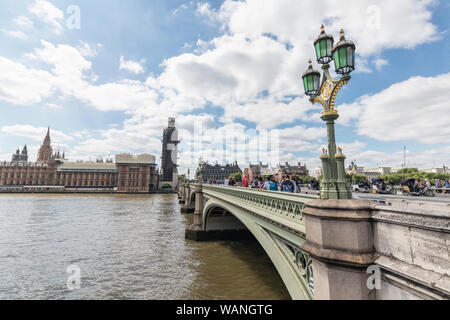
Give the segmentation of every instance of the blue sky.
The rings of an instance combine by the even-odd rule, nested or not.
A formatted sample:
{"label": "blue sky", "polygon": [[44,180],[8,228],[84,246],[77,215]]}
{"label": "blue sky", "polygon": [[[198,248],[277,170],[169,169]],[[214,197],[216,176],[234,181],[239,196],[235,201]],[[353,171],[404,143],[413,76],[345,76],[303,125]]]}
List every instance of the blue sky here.
{"label": "blue sky", "polygon": [[[312,41],[317,37],[322,22],[337,42],[339,28],[344,27],[347,37],[357,44],[357,70],[352,73],[352,81],[338,94],[337,105],[341,116],[336,125],[337,139],[349,159],[367,167],[381,165],[399,167],[403,161],[403,145],[407,146],[407,165],[425,168],[450,165],[450,61],[448,57],[450,50],[450,5],[448,1],[422,0],[377,1],[354,0],[341,3],[332,0],[312,1],[281,0],[215,1],[49,1],[43,0],[21,1],[3,0],[0,12],[0,104],[0,159],[8,160],[17,147],[28,144],[33,162],[48,125],[52,128],[53,146],[67,152],[69,160],[93,159],[123,152],[161,154],[160,137],[169,116],[175,116],[182,140],[180,160],[181,172],[194,167],[200,156],[204,160],[223,161],[214,151],[222,140],[217,138],[230,133],[237,136],[237,150],[244,150],[243,137],[248,129],[269,130],[279,129],[280,162],[304,162],[311,168],[318,166],[320,150],[326,143],[326,133],[319,117],[320,106],[312,106],[304,95],[299,76],[307,69],[307,60],[314,57]],[[74,27],[73,4],[80,11],[80,25]],[[270,161],[267,155],[250,157],[249,161]],[[201,142],[197,131],[199,124],[203,125]]]}

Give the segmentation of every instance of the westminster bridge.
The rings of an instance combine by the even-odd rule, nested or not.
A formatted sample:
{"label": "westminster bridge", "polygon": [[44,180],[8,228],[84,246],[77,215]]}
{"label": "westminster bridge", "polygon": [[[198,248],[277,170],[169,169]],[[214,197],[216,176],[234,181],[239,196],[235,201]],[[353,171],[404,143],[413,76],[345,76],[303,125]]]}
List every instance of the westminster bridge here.
{"label": "westminster bridge", "polygon": [[186,231],[186,239],[201,241],[219,239],[224,235],[230,236],[251,232],[270,258],[293,299],[450,299],[450,204],[442,203],[411,202],[396,200],[383,204],[355,199],[343,200],[322,200],[313,195],[294,194],[253,189],[202,184],[180,184],[178,191],[182,213],[194,213],[194,223]]}

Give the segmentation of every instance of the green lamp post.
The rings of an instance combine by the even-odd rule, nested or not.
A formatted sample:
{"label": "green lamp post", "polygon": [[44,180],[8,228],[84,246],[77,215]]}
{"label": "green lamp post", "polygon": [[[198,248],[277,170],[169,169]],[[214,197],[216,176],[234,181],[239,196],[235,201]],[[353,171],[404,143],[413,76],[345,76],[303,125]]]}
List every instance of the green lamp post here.
{"label": "green lamp post", "polygon": [[[318,63],[322,65],[323,74],[322,78],[319,71],[313,69],[311,60],[309,60],[309,68],[302,76],[305,92],[305,94],[309,96],[312,103],[319,103],[323,106],[324,110],[321,115],[321,119],[326,122],[327,127],[328,145],[328,150],[324,148],[323,153],[320,158],[322,162],[323,170],[323,177],[320,190],[320,197],[323,199],[350,199],[352,196],[351,187],[345,176],[345,156],[342,152],[342,148],[336,148],[334,124],[339,117],[338,113],[334,106],[337,93],[343,85],[347,84],[351,77],[350,74],[354,69],[355,53],[355,46],[353,42],[345,39],[344,32],[345,31],[341,30],[340,40],[335,46],[333,37],[325,33],[324,27],[322,24],[320,36],[314,41],[315,50]],[[340,79],[334,79],[329,72],[330,65],[328,64],[334,59],[335,69],[336,73],[342,75]]]}

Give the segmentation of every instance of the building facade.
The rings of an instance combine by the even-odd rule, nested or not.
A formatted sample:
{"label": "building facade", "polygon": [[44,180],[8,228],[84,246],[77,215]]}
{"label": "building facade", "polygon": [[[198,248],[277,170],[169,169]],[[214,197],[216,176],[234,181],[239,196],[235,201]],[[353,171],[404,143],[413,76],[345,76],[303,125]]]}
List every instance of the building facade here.
{"label": "building facade", "polygon": [[242,175],[242,170],[238,167],[237,161],[231,164],[227,164],[223,166],[218,164],[211,165],[204,161],[197,169],[195,174],[197,180],[200,174],[201,174],[204,182],[213,181],[223,181],[231,175],[235,173],[241,173]]}
{"label": "building facade", "polygon": [[265,165],[261,162],[258,164],[249,164],[248,173],[250,182],[255,181],[260,177],[271,175],[276,175],[277,172],[273,169],[269,167],[269,164]]}
{"label": "building facade", "polygon": [[56,173],[56,179],[53,184],[59,186],[64,186],[68,188],[101,188],[115,188],[117,185],[118,170],[115,164],[111,162],[92,162],[63,162],[57,166]]}
{"label": "building facade", "polygon": [[321,176],[323,175],[323,171],[321,167],[315,167],[317,168],[313,169],[311,176],[317,179]]}
{"label": "building facade", "polygon": [[120,154],[116,156],[116,164],[118,177],[117,182],[117,191],[120,192],[146,193],[158,189],[158,175],[156,170],[155,157],[152,155],[146,154],[138,155]]}
{"label": "building facade", "polygon": [[438,168],[430,168],[418,169],[421,171],[428,173],[435,173],[439,174],[446,173],[446,170],[448,173],[448,169],[447,167],[447,171],[445,166]]}
{"label": "building facade", "polygon": [[301,177],[305,177],[309,175],[309,172],[306,166],[307,165],[301,165],[300,161],[299,163],[298,161],[297,165],[291,165],[287,162],[286,161],[285,165],[278,165],[277,168],[277,180],[280,181],[282,180],[284,176],[288,176],[297,175]]}
{"label": "building facade", "polygon": [[154,156],[148,154],[138,155],[121,154],[117,155],[115,164],[110,158],[105,162],[100,159],[95,162],[88,161],[68,162],[65,158],[65,154],[53,153],[51,143],[49,129],[42,145],[39,150],[37,159],[35,163],[28,162],[26,145],[22,151],[13,155],[11,162],[0,162],[0,187],[36,186],[57,187],[63,187],[67,189],[102,189],[126,193],[146,193],[158,190],[158,173]]}
{"label": "building facade", "polygon": [[18,164],[23,164],[28,163],[28,152],[26,144],[20,153],[20,149],[17,149],[16,153],[12,155],[12,158],[11,163]]}

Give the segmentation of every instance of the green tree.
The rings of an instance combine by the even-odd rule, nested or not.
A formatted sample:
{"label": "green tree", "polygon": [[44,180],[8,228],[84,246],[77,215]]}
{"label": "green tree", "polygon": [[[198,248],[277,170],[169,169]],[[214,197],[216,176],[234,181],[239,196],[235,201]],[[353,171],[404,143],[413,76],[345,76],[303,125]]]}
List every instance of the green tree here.
{"label": "green tree", "polygon": [[367,179],[366,175],[362,174],[346,174],[346,176],[347,180],[353,183],[358,184]]}
{"label": "green tree", "polygon": [[402,180],[405,180],[413,178],[419,180],[423,180],[428,179],[433,186],[437,179],[443,180],[450,179],[450,174],[446,173],[427,173],[419,170],[415,168],[405,168],[400,170],[396,173],[388,174],[379,176],[386,181],[392,180],[395,184],[400,184]]}
{"label": "green tree", "polygon": [[242,173],[238,172],[232,174],[228,177],[231,178],[236,182],[242,182]]}
{"label": "green tree", "polygon": [[399,170],[398,169],[397,173],[404,174],[402,173],[411,174],[418,173],[419,172],[418,168],[403,168]]}

